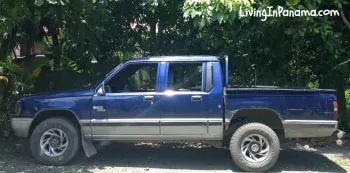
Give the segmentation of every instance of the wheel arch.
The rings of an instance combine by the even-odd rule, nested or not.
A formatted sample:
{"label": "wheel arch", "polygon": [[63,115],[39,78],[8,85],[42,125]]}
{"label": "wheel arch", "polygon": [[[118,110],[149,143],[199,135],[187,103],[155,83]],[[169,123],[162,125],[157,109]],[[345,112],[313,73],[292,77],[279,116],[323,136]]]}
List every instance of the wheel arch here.
{"label": "wheel arch", "polygon": [[283,139],[285,136],[285,134],[281,116],[278,112],[272,109],[268,108],[245,108],[234,111],[231,117],[227,123],[226,129],[224,130],[229,130],[229,127],[238,122],[242,121],[255,122],[264,124],[268,126],[276,132],[279,138]]}
{"label": "wheel arch", "polygon": [[28,136],[29,138],[32,134],[32,133],[37,125],[43,121],[50,118],[55,117],[60,117],[65,118],[71,121],[77,128],[79,133],[81,133],[81,125],[79,121],[79,119],[77,115],[74,111],[66,109],[45,109],[38,111],[35,115],[29,129]]}

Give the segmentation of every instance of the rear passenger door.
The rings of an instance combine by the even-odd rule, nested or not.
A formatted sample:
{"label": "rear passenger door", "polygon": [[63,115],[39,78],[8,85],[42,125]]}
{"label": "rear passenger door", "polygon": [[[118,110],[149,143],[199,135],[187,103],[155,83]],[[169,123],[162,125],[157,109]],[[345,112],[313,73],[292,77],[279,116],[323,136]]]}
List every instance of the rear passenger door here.
{"label": "rear passenger door", "polygon": [[200,138],[200,135],[207,135],[208,131],[207,121],[208,115],[207,105],[208,103],[208,93],[205,92],[205,69],[206,63],[198,62],[171,62],[167,63],[165,79],[165,92],[161,97],[159,102],[161,114],[160,126],[161,130],[161,135],[170,135],[172,136],[177,135],[181,138],[187,139],[192,138]]}

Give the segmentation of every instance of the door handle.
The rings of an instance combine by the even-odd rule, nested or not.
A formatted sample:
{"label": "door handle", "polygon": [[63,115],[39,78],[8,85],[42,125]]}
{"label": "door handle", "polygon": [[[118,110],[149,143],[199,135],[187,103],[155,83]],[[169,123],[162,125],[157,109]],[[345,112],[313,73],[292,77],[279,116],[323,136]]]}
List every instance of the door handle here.
{"label": "door handle", "polygon": [[191,99],[191,101],[202,101],[202,97],[200,96],[192,96]]}
{"label": "door handle", "polygon": [[144,96],[143,101],[146,102],[153,102],[154,98],[154,96]]}

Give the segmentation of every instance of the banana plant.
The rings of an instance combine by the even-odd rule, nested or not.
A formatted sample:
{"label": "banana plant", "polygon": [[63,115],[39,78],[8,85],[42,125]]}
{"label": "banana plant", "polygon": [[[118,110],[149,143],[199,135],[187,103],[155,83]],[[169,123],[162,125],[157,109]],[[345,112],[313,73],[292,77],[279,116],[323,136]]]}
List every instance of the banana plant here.
{"label": "banana plant", "polygon": [[7,84],[9,80],[7,76],[4,72],[6,70],[8,70],[10,74],[11,73],[19,73],[20,71],[20,67],[16,64],[12,63],[10,60],[10,56],[9,56],[5,58],[3,62],[0,62],[0,66],[2,70],[2,72],[0,74],[0,85],[5,85]]}

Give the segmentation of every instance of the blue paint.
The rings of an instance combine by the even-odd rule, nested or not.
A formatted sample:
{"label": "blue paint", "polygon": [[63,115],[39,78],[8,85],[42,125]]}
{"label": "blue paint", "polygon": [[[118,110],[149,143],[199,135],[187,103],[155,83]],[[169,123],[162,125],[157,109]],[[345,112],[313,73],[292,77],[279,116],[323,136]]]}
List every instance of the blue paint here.
{"label": "blue paint", "polygon": [[[84,119],[88,120],[93,119],[122,118],[191,118],[225,118],[223,112],[232,112],[236,110],[248,108],[264,108],[273,110],[281,116],[281,119],[320,120],[329,120],[333,119],[333,101],[336,99],[334,90],[312,90],[280,88],[233,88],[226,90],[227,94],[224,99],[223,92],[224,86],[226,82],[223,77],[227,77],[227,66],[221,67],[217,58],[213,56],[186,56],[182,57],[157,57],[133,59],[123,63],[113,70],[99,83],[92,87],[85,89],[55,93],[49,93],[22,97],[19,99],[22,104],[22,111],[19,117],[34,117],[38,112],[48,110],[68,110],[76,114],[79,119]],[[103,96],[96,94],[96,92],[100,86],[111,78],[122,69],[131,64],[148,63],[151,62],[158,62],[156,91],[145,93],[108,93]],[[167,73],[169,66],[169,62],[176,62],[199,62],[204,64],[204,71],[207,72],[205,65],[207,62],[211,62],[213,66],[213,88],[206,92],[166,92],[167,82]],[[194,95],[201,96],[202,102],[192,102],[190,97]],[[154,96],[153,104],[143,101],[144,96]],[[105,112],[93,110],[92,106],[104,106]],[[225,68],[226,74],[222,75],[221,68]],[[203,78],[204,83],[207,78]],[[224,100],[226,101],[226,105],[224,105]]]}

